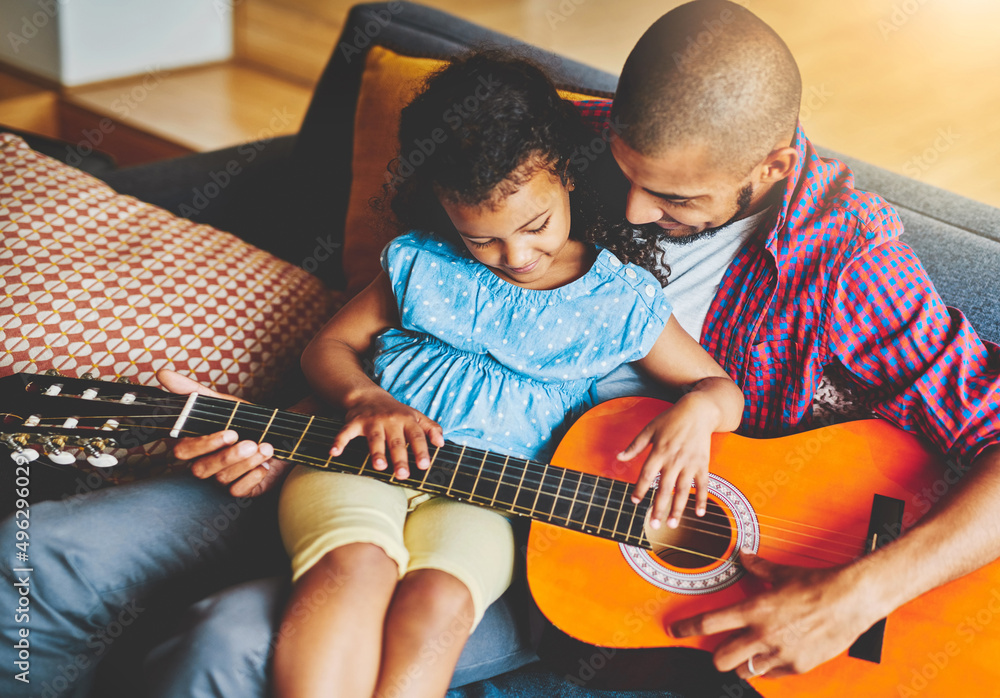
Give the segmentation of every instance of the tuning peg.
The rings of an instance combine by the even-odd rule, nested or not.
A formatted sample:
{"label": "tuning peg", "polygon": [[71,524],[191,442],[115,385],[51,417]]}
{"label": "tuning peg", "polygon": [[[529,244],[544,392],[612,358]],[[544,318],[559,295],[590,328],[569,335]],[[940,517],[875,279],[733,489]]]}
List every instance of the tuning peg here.
{"label": "tuning peg", "polygon": [[84,372],[80,377],[81,380],[94,380],[95,378],[93,374],[89,372]]}
{"label": "tuning peg", "polygon": [[40,454],[33,448],[28,448],[27,449],[23,449],[11,453],[11,457],[17,465],[25,465],[38,459]]}
{"label": "tuning peg", "polygon": [[119,383],[133,385],[136,383],[129,378],[124,376],[119,376],[114,382]]}
{"label": "tuning peg", "polygon": [[54,369],[49,369],[45,371],[43,375],[52,376],[60,376],[60,377],[64,374],[61,374],[58,370]]}
{"label": "tuning peg", "polygon": [[118,461],[117,458],[110,454],[101,452],[106,448],[116,445],[114,441],[110,439],[92,439],[82,445],[87,456],[86,461],[96,467],[111,467],[117,465]]}
{"label": "tuning peg", "polygon": [[76,456],[61,449],[65,448],[66,437],[58,436],[46,438],[42,443],[45,454],[51,462],[61,465],[68,465],[76,462]]}
{"label": "tuning peg", "polygon": [[39,455],[38,451],[33,448],[24,448],[27,442],[27,435],[19,435],[15,436],[9,435],[5,435],[2,440],[12,451],[11,456],[17,465],[24,465],[38,459]]}

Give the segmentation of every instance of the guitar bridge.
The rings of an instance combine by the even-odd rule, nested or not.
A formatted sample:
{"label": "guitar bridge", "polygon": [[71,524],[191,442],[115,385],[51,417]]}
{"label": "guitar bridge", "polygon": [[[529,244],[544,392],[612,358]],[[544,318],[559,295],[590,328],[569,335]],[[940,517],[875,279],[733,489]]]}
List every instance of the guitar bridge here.
{"label": "guitar bridge", "polygon": [[[872,510],[867,538],[866,554],[873,552],[884,545],[896,539],[901,533],[905,501],[876,494],[873,501]],[[884,617],[861,635],[850,648],[848,656],[880,664],[886,621]]]}

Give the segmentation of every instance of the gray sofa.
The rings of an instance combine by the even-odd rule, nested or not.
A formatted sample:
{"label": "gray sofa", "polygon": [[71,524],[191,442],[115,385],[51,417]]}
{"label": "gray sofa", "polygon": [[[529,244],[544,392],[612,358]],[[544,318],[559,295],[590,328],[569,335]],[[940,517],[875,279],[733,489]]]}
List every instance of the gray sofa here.
{"label": "gray sofa", "polygon": [[[252,162],[247,162],[246,151],[236,148],[126,169],[113,169],[106,160],[92,160],[84,165],[119,191],[231,232],[296,264],[309,259],[319,244],[332,251],[333,257],[313,271],[332,287],[342,287],[345,281],[338,254],[348,202],[354,116],[365,53],[376,43],[408,55],[448,57],[480,43],[523,46],[520,42],[430,8],[397,2],[360,5],[352,9],[341,38],[320,81],[300,133],[260,143]],[[822,154],[839,158],[855,169],[858,187],[879,193],[897,208],[906,226],[905,240],[915,248],[946,302],[963,310],[984,338],[1000,342],[1000,210],[961,197],[821,148]],[[572,652],[582,649],[565,638],[556,638],[570,657],[567,665],[534,665],[509,675],[451,692],[450,697],[500,696],[665,695],[644,691],[673,669],[650,654],[620,654],[616,660],[636,677],[633,693],[579,688],[563,678],[573,670]],[[561,87],[613,95],[617,77],[540,50],[533,55],[544,63]],[[240,176],[206,205],[195,205],[196,194],[234,159],[242,164]],[[681,686],[687,695],[721,695],[719,687],[733,680],[731,676]],[[392,17],[365,46],[357,40],[358,29],[377,21],[375,15]],[[706,675],[711,670],[705,654],[684,654],[678,661]],[[744,683],[740,695],[754,695]]]}

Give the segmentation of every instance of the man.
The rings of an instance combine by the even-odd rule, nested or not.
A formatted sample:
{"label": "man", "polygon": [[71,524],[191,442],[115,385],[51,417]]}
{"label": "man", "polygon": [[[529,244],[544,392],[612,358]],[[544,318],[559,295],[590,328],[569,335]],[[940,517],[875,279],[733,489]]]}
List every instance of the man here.
{"label": "man", "polygon": [[[666,288],[681,323],[729,370],[748,396],[742,433],[771,437],[809,427],[821,380],[851,390],[881,416],[925,434],[945,453],[972,464],[962,483],[907,535],[866,558],[866,564],[823,570],[781,567],[747,554],[742,560],[750,572],[771,582],[771,588],[746,602],[677,623],[671,630],[679,636],[737,630],[714,654],[717,668],[744,676],[806,671],[840,653],[876,620],[925,591],[964,574],[1000,555],[1000,514],[990,505],[1000,493],[1000,382],[997,347],[981,342],[960,314],[947,311],[909,249],[897,240],[902,227],[894,211],[878,197],[851,189],[850,173],[840,163],[820,161],[796,123],[801,86],[797,68],[781,38],[743,7],[720,0],[702,0],[673,9],[646,32],[626,62],[611,113],[625,126],[612,142],[613,157],[629,182],[625,211],[630,221],[661,237],[672,280]],[[161,695],[260,694],[282,600],[282,580],[273,577],[226,589],[193,607],[182,630],[155,650],[147,664]],[[196,475],[228,484],[235,495],[272,489],[285,467],[267,444],[231,444],[223,433],[179,442],[177,456],[200,459],[191,468]],[[532,657],[516,640],[509,614],[502,607],[481,655],[496,661],[480,676],[518,666]],[[238,516],[207,554],[216,565],[240,558],[257,514]],[[198,496],[176,494],[194,531],[226,502],[199,489]],[[599,386],[604,398],[642,389],[641,376],[623,371]],[[703,32],[707,21],[713,29],[712,47],[694,51],[688,37]],[[166,372],[160,378],[172,390],[189,393],[196,386]],[[66,556],[64,585],[86,559]],[[110,604],[99,595],[83,599],[93,607]],[[225,642],[213,661],[204,649]],[[796,643],[786,643],[786,628],[798,630]],[[594,108],[590,118],[600,122],[608,115]],[[176,557],[191,557],[181,540]],[[58,642],[59,625],[44,642]],[[131,501],[133,494],[102,494]],[[468,645],[476,652],[478,629]]]}

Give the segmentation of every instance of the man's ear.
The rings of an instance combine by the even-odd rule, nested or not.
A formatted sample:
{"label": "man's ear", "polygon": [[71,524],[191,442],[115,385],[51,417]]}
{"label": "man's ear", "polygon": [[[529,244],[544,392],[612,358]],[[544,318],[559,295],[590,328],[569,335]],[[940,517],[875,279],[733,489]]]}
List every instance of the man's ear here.
{"label": "man's ear", "polygon": [[760,162],[760,182],[764,184],[772,184],[791,176],[799,160],[798,152],[792,147],[787,146],[774,149]]}

